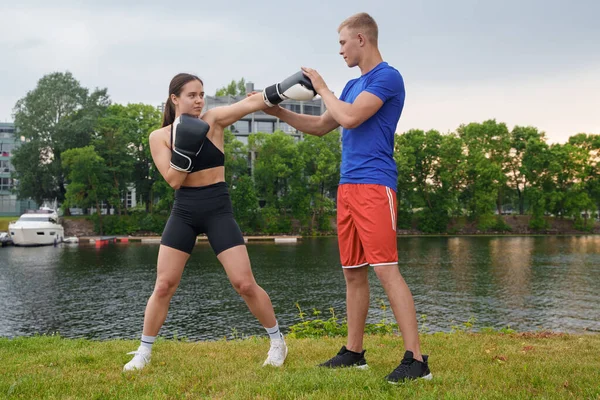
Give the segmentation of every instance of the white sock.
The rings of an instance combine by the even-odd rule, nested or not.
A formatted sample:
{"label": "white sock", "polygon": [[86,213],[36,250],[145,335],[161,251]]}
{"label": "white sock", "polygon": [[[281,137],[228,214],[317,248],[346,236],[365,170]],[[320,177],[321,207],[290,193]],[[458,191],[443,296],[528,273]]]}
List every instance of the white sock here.
{"label": "white sock", "polygon": [[274,327],[270,328],[265,328],[271,340],[275,340],[279,339],[279,340],[283,339],[283,336],[281,332],[280,331],[278,323],[276,321],[276,325]]}
{"label": "white sock", "polygon": [[147,336],[142,334],[141,341],[141,347],[148,348],[146,349],[151,350],[153,344],[156,339],[156,336]]}

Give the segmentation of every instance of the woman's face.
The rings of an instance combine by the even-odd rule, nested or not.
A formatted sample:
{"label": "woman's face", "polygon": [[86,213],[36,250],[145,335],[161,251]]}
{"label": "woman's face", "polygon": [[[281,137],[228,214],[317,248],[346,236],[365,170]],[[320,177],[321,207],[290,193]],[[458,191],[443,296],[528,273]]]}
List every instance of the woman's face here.
{"label": "woman's face", "polygon": [[193,80],[184,85],[179,96],[171,95],[171,99],[176,107],[179,114],[188,114],[199,117],[205,104],[205,100],[204,96],[205,94],[203,86],[201,82],[197,80]]}

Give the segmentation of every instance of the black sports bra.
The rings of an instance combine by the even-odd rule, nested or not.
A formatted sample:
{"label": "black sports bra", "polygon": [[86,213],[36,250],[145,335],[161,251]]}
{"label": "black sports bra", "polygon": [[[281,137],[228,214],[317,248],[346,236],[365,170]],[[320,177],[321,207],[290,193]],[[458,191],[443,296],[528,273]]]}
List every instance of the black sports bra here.
{"label": "black sports bra", "polygon": [[[219,149],[207,138],[206,138],[203,145],[194,162],[194,166],[191,173],[215,167],[224,166],[225,157],[223,152]],[[171,124],[171,146],[172,148],[173,134],[173,127]]]}

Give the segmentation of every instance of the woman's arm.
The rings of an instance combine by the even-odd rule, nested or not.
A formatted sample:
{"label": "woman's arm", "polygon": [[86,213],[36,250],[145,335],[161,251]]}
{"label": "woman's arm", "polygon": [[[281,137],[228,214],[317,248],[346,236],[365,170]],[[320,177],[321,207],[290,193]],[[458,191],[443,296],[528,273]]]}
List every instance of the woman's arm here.
{"label": "woman's arm", "polygon": [[160,173],[168,184],[174,189],[179,189],[189,173],[176,170],[170,167],[171,155],[171,149],[161,137],[161,132],[159,130],[151,133],[149,140],[150,148],[152,157],[155,164]]}
{"label": "woman's arm", "polygon": [[249,96],[242,100],[231,105],[218,107],[209,110],[203,115],[202,119],[212,125],[214,124],[223,128],[227,127],[236,122],[246,115],[250,114],[254,112],[266,109],[267,107],[260,92]]}

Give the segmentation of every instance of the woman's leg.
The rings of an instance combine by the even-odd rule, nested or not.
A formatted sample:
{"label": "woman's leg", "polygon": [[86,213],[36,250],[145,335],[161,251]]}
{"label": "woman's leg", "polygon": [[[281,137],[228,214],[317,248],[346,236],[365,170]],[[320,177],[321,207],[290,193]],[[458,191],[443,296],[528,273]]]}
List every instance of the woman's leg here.
{"label": "woman's leg", "polygon": [[245,301],[251,312],[259,321],[265,327],[273,327],[276,323],[275,313],[270,299],[267,293],[257,284],[253,275],[247,250],[245,245],[239,245],[221,252],[217,257],[223,266],[232,285]]}
{"label": "woman's leg", "polygon": [[143,335],[150,336],[156,336],[164,323],[167,316],[171,298],[172,298],[180,282],[185,265],[191,255],[180,250],[161,245],[159,250],[157,268],[157,278],[153,292],[149,299],[146,307],[144,320]]}
{"label": "woman's leg", "polygon": [[161,245],[159,249],[157,265],[157,276],[155,286],[146,306],[141,344],[137,351],[133,352],[134,358],[124,366],[124,371],[143,368],[150,360],[152,345],[167,316],[171,299],[179,284],[186,263],[194,246],[197,234],[194,229],[186,218],[182,218],[179,211],[174,210],[165,227],[161,241]]}
{"label": "woman's leg", "polygon": [[259,321],[267,331],[271,339],[271,347],[269,351],[268,356],[263,365],[270,365],[278,367],[283,364],[287,355],[287,347],[279,330],[274,311],[271,301],[267,293],[257,284],[253,275],[247,250],[245,245],[239,245],[223,251],[216,256],[222,264],[233,287],[239,293],[246,303],[252,313]]}

